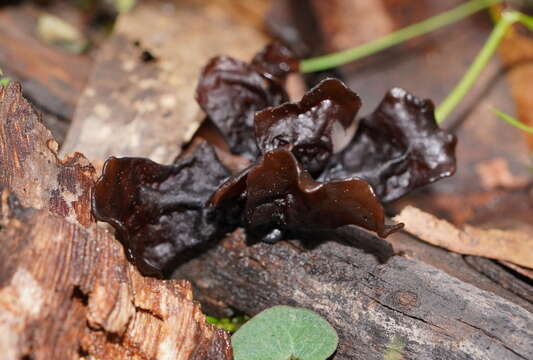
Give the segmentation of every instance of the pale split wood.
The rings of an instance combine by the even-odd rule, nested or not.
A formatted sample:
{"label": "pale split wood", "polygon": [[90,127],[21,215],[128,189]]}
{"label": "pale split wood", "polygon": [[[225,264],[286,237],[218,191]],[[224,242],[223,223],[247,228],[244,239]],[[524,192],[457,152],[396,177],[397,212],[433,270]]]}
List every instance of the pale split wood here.
{"label": "pale split wood", "polygon": [[408,205],[393,220],[405,223],[405,230],[422,240],[457,253],[481,256],[501,260],[509,261],[515,264],[529,268],[533,268],[533,235],[525,232],[511,230],[489,229],[481,229],[466,225],[462,231],[450,223],[414,207]]}
{"label": "pale split wood", "polygon": [[44,210],[24,210],[24,216],[14,218],[0,234],[0,241],[4,250],[0,255],[0,321],[2,349],[6,359],[15,359],[28,355],[35,359],[53,359],[72,358],[76,355],[86,353],[99,359],[193,359],[195,352],[219,349],[212,359],[231,359],[227,335],[207,325],[198,305],[192,303],[192,293],[189,283],[144,278],[126,261],[120,244],[105,230],[97,228],[86,230]]}
{"label": "pale split wood", "polygon": [[[170,1],[144,1],[131,13],[120,15],[111,38],[101,49],[88,84],[79,101],[72,125],[63,148],[65,152],[82,151],[90,160],[102,160],[109,156],[144,156],[158,162],[169,163],[180,153],[181,145],[190,140],[203,118],[193,96],[201,68],[215,55],[229,55],[246,61],[267,42],[266,38],[257,27],[257,15],[250,15],[250,0],[175,0]],[[146,62],[141,59],[144,50],[155,56],[155,60]],[[264,1],[253,0],[252,4],[259,8]]]}

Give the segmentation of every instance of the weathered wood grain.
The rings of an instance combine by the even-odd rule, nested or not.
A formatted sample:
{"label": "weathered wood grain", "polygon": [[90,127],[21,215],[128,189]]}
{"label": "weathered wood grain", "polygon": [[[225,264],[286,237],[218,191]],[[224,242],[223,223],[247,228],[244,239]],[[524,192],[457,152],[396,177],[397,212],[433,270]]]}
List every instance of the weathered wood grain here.
{"label": "weathered wood grain", "polygon": [[179,268],[175,276],[191,280],[201,296],[200,300],[209,307],[221,309],[225,307],[212,299],[224,299],[224,305],[252,314],[274,305],[287,304],[313,309],[325,317],[339,333],[340,345],[334,359],[383,359],[384,354],[393,344],[402,343],[401,353],[405,359],[529,359],[533,358],[532,329],[533,314],[521,307],[490,293],[463,282],[427,264],[395,255],[385,263],[380,263],[375,256],[349,245],[351,235],[362,244],[383,241],[353,229],[346,229],[335,235],[315,234],[313,243],[304,245],[296,241],[278,243],[274,245],[260,244],[246,246],[243,233],[238,232],[224,240],[220,245]]}
{"label": "weathered wood grain", "polygon": [[12,81],[7,88],[0,88],[0,186],[10,189],[18,196],[23,206],[41,209],[48,209],[52,212],[86,226],[91,223],[90,206],[91,188],[95,175],[95,171],[92,165],[79,153],[75,153],[62,160],[57,155],[58,145],[53,138],[51,132],[43,126],[40,116],[23,96],[20,84]]}

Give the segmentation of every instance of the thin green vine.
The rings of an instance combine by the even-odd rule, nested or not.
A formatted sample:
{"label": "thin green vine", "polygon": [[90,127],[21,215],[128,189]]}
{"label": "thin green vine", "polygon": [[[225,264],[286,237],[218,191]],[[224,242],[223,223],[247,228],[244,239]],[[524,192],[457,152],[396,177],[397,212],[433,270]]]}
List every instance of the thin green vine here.
{"label": "thin green vine", "polygon": [[520,19],[515,12],[504,12],[501,19],[497,23],[486,42],[474,61],[456,87],[436,109],[435,114],[438,124],[442,123],[447,116],[452,112],[468,92],[479,76],[496,50],[502,39],[511,25]]}
{"label": "thin green vine", "polygon": [[481,72],[485,67],[497,48],[510,26],[518,22],[520,22],[531,30],[533,27],[533,18],[516,11],[504,11],[483,47],[472,64],[462,78],[458,84],[440,105],[435,109],[435,114],[438,124],[442,123],[445,119],[456,107],[468,92],[479,76]]}
{"label": "thin green vine", "polygon": [[533,127],[526,125],[514,118],[509,115],[502,112],[496,109],[492,109],[492,110],[497,116],[511,125],[516,127],[526,132],[531,133],[533,134]]}
{"label": "thin green vine", "polygon": [[437,29],[456,22],[484,9],[501,2],[503,0],[471,0],[453,9],[427,19],[389,34],[383,37],[356,47],[331,54],[303,60],[300,63],[300,72],[304,73],[320,71],[339,66],[360,59],[421,35],[426,34]]}
{"label": "thin green vine", "polygon": [[[413,38],[430,32],[441,27],[454,23],[479,11],[501,2],[503,0],[471,0],[453,9],[402,29],[381,38],[350,49],[331,54],[303,60],[300,63],[300,69],[302,73],[321,71],[351,62],[362,58]],[[481,72],[486,66],[510,27],[518,21],[533,31],[533,18],[517,11],[504,11],[484,45],[472,64],[457,85],[436,109],[435,114],[437,123],[442,123],[449,114],[453,111],[468,92],[478,78]],[[509,117],[504,119],[510,123]]]}

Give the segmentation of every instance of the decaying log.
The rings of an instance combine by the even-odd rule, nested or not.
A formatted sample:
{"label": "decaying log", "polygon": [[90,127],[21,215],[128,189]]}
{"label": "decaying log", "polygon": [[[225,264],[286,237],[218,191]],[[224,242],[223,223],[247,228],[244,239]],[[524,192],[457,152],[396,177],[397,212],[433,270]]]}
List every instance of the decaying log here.
{"label": "decaying log", "polygon": [[[145,156],[161,163],[170,163],[179,153],[182,145],[190,139],[199,126],[203,117],[197,104],[194,100],[194,93],[200,70],[212,56],[226,54],[246,61],[266,43],[266,39],[255,26],[249,26],[255,17],[242,9],[249,0],[191,0],[185,1],[175,0],[170,2],[160,1],[141,1],[133,12],[120,15],[111,38],[100,51],[88,85],[81,97],[74,119],[63,148],[64,152],[81,151],[91,160],[102,160],[109,156]],[[255,6],[262,1],[254,1]]]}
{"label": "decaying log", "polygon": [[181,266],[174,276],[192,281],[206,306],[220,309],[223,304],[213,299],[224,299],[225,305],[253,314],[273,305],[283,304],[296,305],[315,310],[327,318],[340,335],[340,344],[335,359],[382,359],[388,348],[403,343],[401,351],[405,359],[527,359],[533,358],[532,329],[533,314],[521,307],[495,295],[460,281],[429,265],[399,256],[394,256],[384,263],[380,263],[377,257],[349,244],[354,238],[358,240],[359,246],[372,245],[376,252],[382,240],[353,228],[340,230],[335,234],[314,234],[313,244],[298,241],[282,242],[274,245],[260,244],[247,246],[241,230],[228,237],[218,246]]}
{"label": "decaying log", "polygon": [[0,346],[2,359],[71,359],[80,357],[106,359],[214,359],[229,360],[232,356],[227,334],[208,325],[198,305],[193,301],[190,285],[184,281],[164,281],[143,277],[126,259],[122,247],[110,232],[96,225],[90,214],[89,196],[95,169],[80,153],[64,160],[58,159],[53,139],[41,123],[38,115],[22,96],[20,85],[13,83],[6,88],[0,88],[0,185],[1,189],[0,233]]}
{"label": "decaying log", "polygon": [[[466,256],[463,256],[420,240],[405,232],[400,232],[390,236],[386,239],[393,246],[395,254],[400,254],[405,257],[426,263],[440,270],[453,277],[478,288],[495,294],[516,304],[533,313],[533,303],[524,298],[522,293],[515,292],[513,287],[505,287],[501,284],[494,281],[481,273],[471,265]],[[523,282],[515,276],[513,281],[519,284]],[[519,268],[522,270],[528,270],[524,268]]]}
{"label": "decaying log", "polygon": [[533,286],[521,280],[505,269],[505,268],[494,261],[483,257],[471,256],[466,256],[465,260],[475,269],[503,287],[520,296],[533,304]]}
{"label": "decaying log", "polygon": [[[184,264],[173,274],[177,278],[191,280],[204,307],[214,314],[230,315],[234,308],[252,315],[272,305],[287,304],[314,309],[326,317],[339,333],[341,343],[334,359],[382,359],[390,348],[400,348],[403,359],[533,359],[531,304],[504,290],[467,266],[461,256],[447,252],[443,260],[437,257],[446,251],[441,249],[418,256],[395,256],[382,264],[374,254],[367,252],[388,252],[381,240],[352,229],[345,229],[335,234],[316,234],[311,245],[296,241],[282,242],[274,245],[258,244],[247,246],[242,232],[238,231],[207,252]],[[483,192],[474,165],[483,160],[504,156],[512,172],[521,176],[525,170],[525,144],[517,140],[519,132],[487,114],[488,105],[509,109],[512,103],[505,84],[496,81],[495,75],[501,70],[494,60],[473,93],[456,114],[469,120],[459,129],[458,174],[428,190],[417,193],[419,202],[438,214],[453,219],[456,225],[477,216],[475,224],[495,217],[490,214],[513,208],[512,216],[527,223],[531,208],[524,200],[523,191],[506,194]],[[361,111],[367,114],[391,86],[404,86],[420,96],[432,98],[438,102],[453,87],[488,35],[484,15],[478,15],[423,39],[412,41],[344,68],[352,88],[360,94],[367,107]],[[373,33],[386,33],[392,28],[402,28],[461,2],[426,1],[422,5],[408,0],[372,2],[373,17],[388,16],[390,21],[376,21]],[[340,6],[337,12],[350,21],[341,22],[334,18],[328,23],[333,26],[354,25],[347,33],[354,42],[364,32],[353,19],[359,17],[361,13],[343,11]],[[350,5],[354,2],[333,1],[321,6]],[[396,11],[404,6],[416,8],[416,12]],[[446,258],[458,259],[444,270]],[[322,11],[321,17],[331,16],[333,12]],[[438,71],[444,62],[448,65],[444,71]],[[414,201],[412,197],[407,197],[402,204]],[[409,238],[413,242],[425,247],[430,246]],[[412,246],[404,246],[403,251],[414,250]],[[439,269],[427,263],[442,265]],[[495,145],[494,138],[503,139]],[[464,50],[458,57],[457,48]]]}

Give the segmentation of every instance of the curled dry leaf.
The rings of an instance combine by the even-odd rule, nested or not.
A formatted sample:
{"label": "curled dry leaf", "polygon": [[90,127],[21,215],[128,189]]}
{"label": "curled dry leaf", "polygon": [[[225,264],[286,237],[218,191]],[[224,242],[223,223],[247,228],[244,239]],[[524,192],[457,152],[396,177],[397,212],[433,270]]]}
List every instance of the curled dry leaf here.
{"label": "curled dry leaf", "polygon": [[414,207],[408,206],[393,220],[405,222],[405,230],[424,241],[460,254],[474,255],[511,262],[515,264],[529,268],[533,268],[533,243],[531,234],[518,231],[491,229],[486,230],[466,225],[463,231],[448,222],[435,217]]}
{"label": "curled dry leaf", "polygon": [[345,150],[338,155],[324,175],[325,179],[335,179],[355,176],[368,182],[382,201],[386,202],[394,200],[404,195],[413,189],[452,175],[456,170],[455,153],[456,137],[450,133],[439,128],[435,120],[433,103],[429,100],[422,100],[399,88],[394,88],[388,92],[376,110],[369,116],[361,120],[357,133]]}
{"label": "curled dry leaf", "polygon": [[129,257],[145,275],[158,275],[172,264],[180,252],[205,243],[215,238],[221,229],[216,215],[204,205],[217,186],[231,174],[219,161],[210,145],[203,143],[194,153],[176,160],[174,164],[165,166],[143,158],[111,158],[106,161],[102,175],[96,184],[93,196],[93,213],[98,220],[109,222],[115,227]]}
{"label": "curled dry leaf", "polygon": [[255,117],[255,132],[259,149],[264,153],[288,145],[293,145],[292,151],[304,168],[314,176],[320,175],[330,160],[339,141],[352,127],[356,115],[361,105],[361,101],[357,95],[337,79],[326,79],[305,94],[300,102],[287,103],[258,112]]}
{"label": "curled dry leaf", "polygon": [[383,237],[401,228],[403,224],[385,225],[385,214],[382,206],[369,185],[364,181],[357,179],[324,183],[316,182],[302,167],[289,149],[283,148],[267,152],[256,165],[226,182],[213,196],[211,204],[223,212],[226,207],[239,203],[244,203],[243,224],[250,237],[267,242],[276,242],[282,239],[284,233],[292,233],[301,230],[326,229],[352,224],[357,225],[376,232]]}
{"label": "curled dry leaf", "polygon": [[251,64],[225,56],[219,56],[211,59],[202,71],[196,91],[196,99],[201,107],[225,137],[233,153],[244,155],[253,160],[257,155],[257,147],[254,135],[254,118],[255,112],[270,106],[276,106],[288,100],[288,96],[283,86],[286,75],[295,68],[295,61],[286,48],[278,45],[269,45],[253,59]]}

